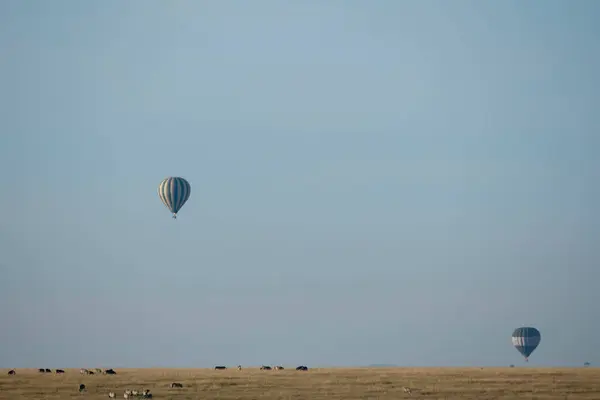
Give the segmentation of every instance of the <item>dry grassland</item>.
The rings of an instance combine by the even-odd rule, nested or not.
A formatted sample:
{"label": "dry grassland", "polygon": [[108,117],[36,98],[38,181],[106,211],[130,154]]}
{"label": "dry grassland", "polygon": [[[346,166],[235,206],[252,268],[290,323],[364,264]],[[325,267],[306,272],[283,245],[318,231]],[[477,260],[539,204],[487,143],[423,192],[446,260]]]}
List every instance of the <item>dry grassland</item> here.
{"label": "dry grassland", "polygon": [[[117,375],[81,375],[78,370],[67,370],[64,375],[42,374],[34,370],[18,370],[15,376],[7,375],[8,370],[0,370],[0,400],[47,399],[108,399],[108,394],[111,390],[122,400],[125,389],[150,389],[154,399],[219,399],[223,400],[242,399],[309,399],[313,400],[392,399],[412,398],[427,399],[570,399],[600,399],[600,369],[592,368],[550,369],[516,368],[400,368],[314,369],[307,371],[296,371],[292,369],[281,371],[261,371],[257,368],[248,368],[241,371],[233,369],[218,371],[203,369],[117,369]],[[180,382],[185,386],[181,389],[168,388],[171,382]],[[87,392],[81,395],[77,389],[80,383],[86,384]],[[405,393],[402,387],[411,387],[412,393]]]}

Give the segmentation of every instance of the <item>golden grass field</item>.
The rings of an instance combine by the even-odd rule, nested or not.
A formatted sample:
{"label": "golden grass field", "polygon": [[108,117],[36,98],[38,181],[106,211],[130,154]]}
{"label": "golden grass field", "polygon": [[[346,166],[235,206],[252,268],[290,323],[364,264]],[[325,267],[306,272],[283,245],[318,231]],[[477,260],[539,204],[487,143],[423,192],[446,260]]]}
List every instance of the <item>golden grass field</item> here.
{"label": "golden grass field", "polygon": [[[516,368],[348,368],[314,369],[307,371],[296,371],[292,368],[281,371],[261,371],[257,368],[248,368],[238,371],[234,368],[223,371],[203,369],[116,369],[118,375],[80,375],[79,370],[67,369],[64,375],[42,374],[36,370],[16,369],[17,375],[9,376],[6,369],[1,371],[0,382],[0,399],[12,400],[31,399],[108,399],[108,393],[113,390],[121,400],[126,389],[150,389],[154,399],[315,399],[400,399],[405,398],[438,399],[600,399],[600,368],[586,368],[540,369]],[[180,382],[185,386],[181,389],[169,389],[170,382]],[[88,390],[83,395],[78,392],[79,383],[85,384]],[[403,387],[412,387],[412,394],[404,393]]]}

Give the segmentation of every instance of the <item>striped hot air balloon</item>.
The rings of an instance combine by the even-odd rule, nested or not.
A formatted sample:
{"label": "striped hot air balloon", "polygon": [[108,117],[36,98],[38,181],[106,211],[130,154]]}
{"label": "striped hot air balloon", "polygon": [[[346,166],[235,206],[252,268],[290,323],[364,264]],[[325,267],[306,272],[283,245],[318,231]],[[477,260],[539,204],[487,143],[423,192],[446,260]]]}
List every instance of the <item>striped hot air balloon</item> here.
{"label": "striped hot air balloon", "polygon": [[191,191],[191,186],[184,178],[178,177],[167,177],[158,185],[158,194],[161,201],[173,214],[173,218],[175,219],[179,211],[189,198]]}
{"label": "striped hot air balloon", "polygon": [[528,361],[528,358],[531,354],[537,347],[541,340],[541,335],[539,331],[535,328],[531,327],[521,327],[514,330],[512,337],[512,342],[514,347],[524,356],[526,361]]}

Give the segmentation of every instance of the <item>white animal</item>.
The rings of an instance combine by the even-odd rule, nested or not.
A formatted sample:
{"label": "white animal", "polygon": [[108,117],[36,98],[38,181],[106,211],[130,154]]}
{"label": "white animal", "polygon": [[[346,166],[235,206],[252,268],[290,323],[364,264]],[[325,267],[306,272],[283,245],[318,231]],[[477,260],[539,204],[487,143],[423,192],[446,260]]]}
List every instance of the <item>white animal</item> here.
{"label": "white animal", "polygon": [[404,394],[405,393],[411,394],[412,392],[410,388],[408,387],[403,387]]}
{"label": "white animal", "polygon": [[136,390],[132,390],[131,393],[131,395],[136,396],[138,396],[138,391]]}
{"label": "white animal", "polygon": [[125,398],[123,399],[129,399],[130,395],[128,393],[124,393],[123,397]]}
{"label": "white animal", "polygon": [[114,392],[109,392],[108,397],[111,398],[116,398],[116,396]]}

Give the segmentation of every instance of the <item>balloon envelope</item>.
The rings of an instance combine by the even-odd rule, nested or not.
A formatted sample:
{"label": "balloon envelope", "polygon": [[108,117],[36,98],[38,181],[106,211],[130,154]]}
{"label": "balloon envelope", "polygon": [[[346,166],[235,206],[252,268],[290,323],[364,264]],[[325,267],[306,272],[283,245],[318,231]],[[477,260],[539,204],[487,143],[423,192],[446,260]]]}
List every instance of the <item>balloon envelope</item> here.
{"label": "balloon envelope", "polygon": [[541,340],[541,335],[539,331],[535,328],[531,327],[521,327],[514,330],[512,337],[512,342],[514,347],[527,359],[531,354],[535,350],[539,344]]}
{"label": "balloon envelope", "polygon": [[161,201],[173,214],[174,219],[179,211],[189,198],[191,191],[191,186],[184,178],[178,177],[167,177],[158,185],[158,194]]}

